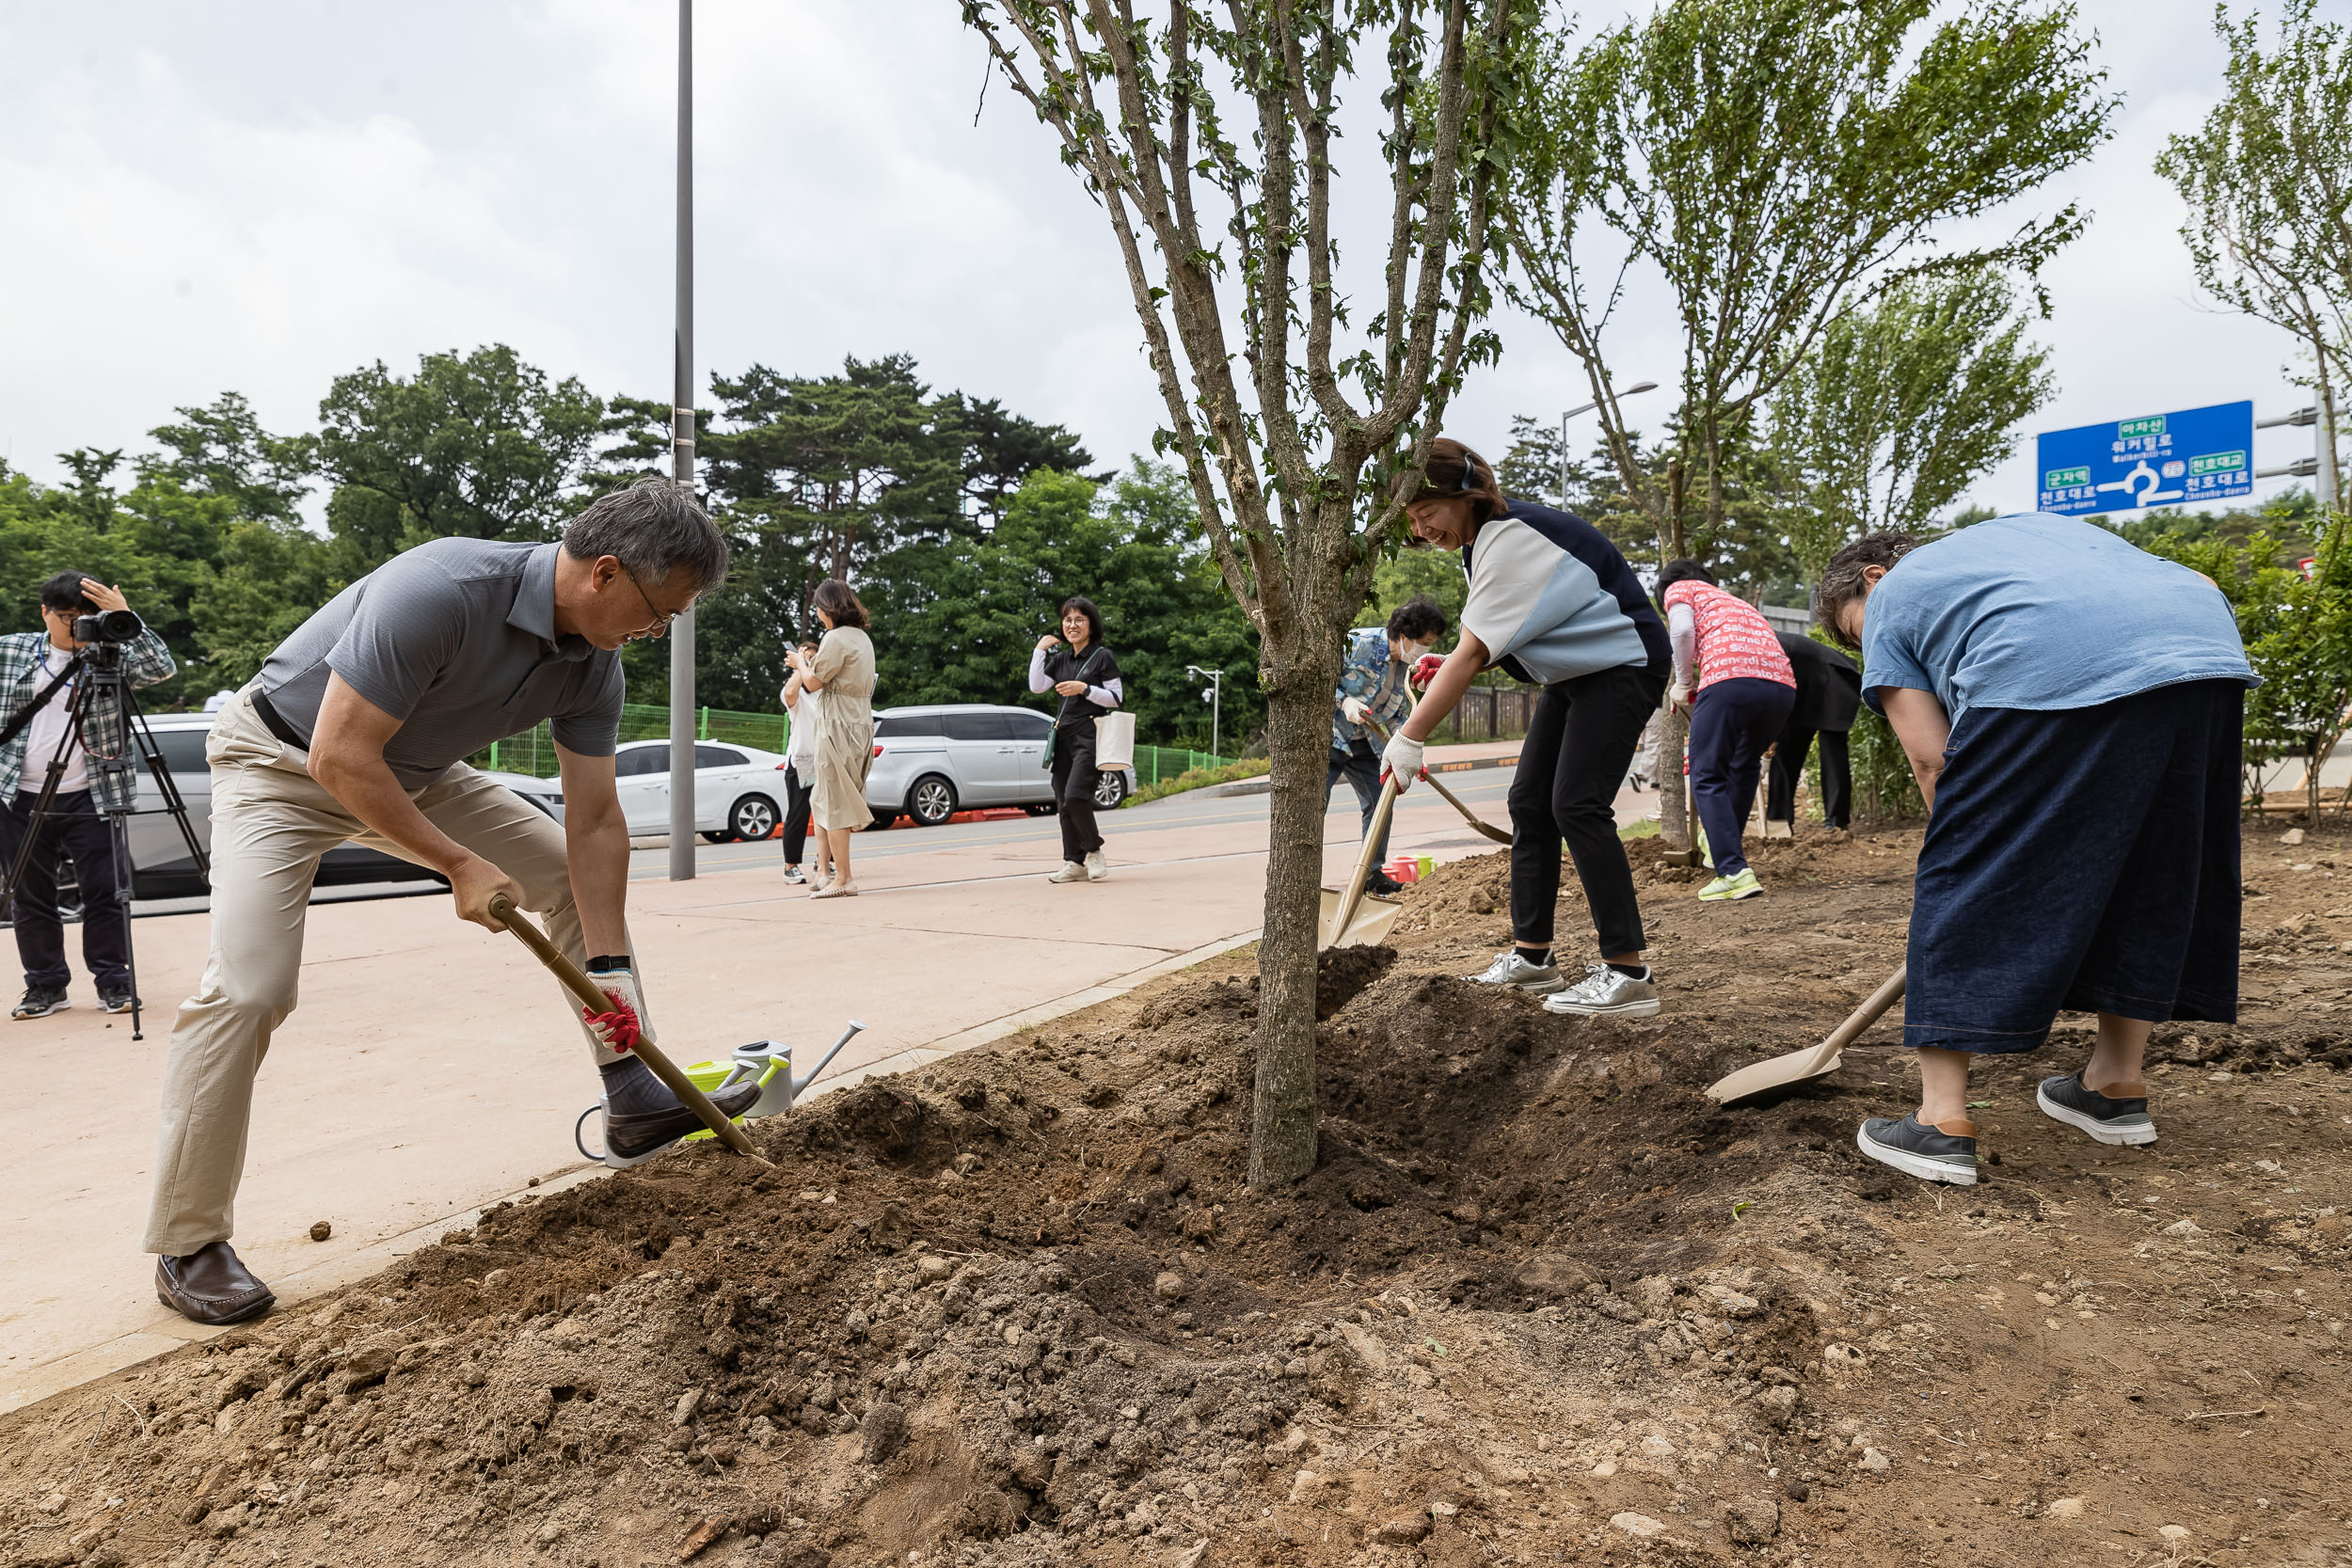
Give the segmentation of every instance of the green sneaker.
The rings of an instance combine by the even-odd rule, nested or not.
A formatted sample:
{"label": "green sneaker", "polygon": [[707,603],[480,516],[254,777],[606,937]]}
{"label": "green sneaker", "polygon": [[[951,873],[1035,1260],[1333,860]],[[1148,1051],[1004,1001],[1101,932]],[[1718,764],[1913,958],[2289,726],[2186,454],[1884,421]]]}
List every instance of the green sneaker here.
{"label": "green sneaker", "polygon": [[1764,891],[1752,868],[1744,868],[1734,877],[1717,877],[1699,891],[1698,898],[1713,901],[1742,899],[1759,895]]}

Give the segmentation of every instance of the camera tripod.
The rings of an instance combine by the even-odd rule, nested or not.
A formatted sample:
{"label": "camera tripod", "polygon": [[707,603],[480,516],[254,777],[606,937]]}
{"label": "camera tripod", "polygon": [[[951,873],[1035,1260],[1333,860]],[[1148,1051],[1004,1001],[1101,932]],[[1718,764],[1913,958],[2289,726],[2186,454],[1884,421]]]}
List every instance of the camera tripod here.
{"label": "camera tripod", "polygon": [[[12,912],[15,896],[52,810],[72,748],[79,743],[112,839],[116,893],[124,911],[125,956],[131,980],[133,1040],[142,1040],[140,998],[130,923],[134,872],[126,825],[128,816],[151,813],[106,808],[97,784],[104,776],[135,775],[135,749],[157,784],[164,803],[159,811],[174,818],[194,860],[199,877],[209,879],[209,863],[121,663],[122,646],[119,641],[100,641],[84,645],[24,710],[0,727],[0,747],[16,737],[61,688],[71,688],[69,723],[46,767],[44,779],[24,828],[24,838],[0,889],[0,907]],[[86,722],[102,699],[112,697],[121,720],[124,749],[103,755],[86,742]]]}

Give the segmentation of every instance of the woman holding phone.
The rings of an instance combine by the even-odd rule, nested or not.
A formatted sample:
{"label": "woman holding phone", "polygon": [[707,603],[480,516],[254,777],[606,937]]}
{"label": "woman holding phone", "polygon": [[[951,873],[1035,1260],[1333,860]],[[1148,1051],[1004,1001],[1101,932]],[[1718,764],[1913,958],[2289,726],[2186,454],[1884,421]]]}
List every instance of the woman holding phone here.
{"label": "woman holding phone", "polygon": [[1124,695],[1116,657],[1103,641],[1102,614],[1090,599],[1073,595],[1060,604],[1062,637],[1042,636],[1033,653],[1028,680],[1032,693],[1056,692],[1059,699],[1050,752],[1055,798],[1061,827],[1064,864],[1047,879],[1058,883],[1104,880],[1108,874],[1094,814],[1094,796],[1098,782],[1095,721],[1119,709]]}

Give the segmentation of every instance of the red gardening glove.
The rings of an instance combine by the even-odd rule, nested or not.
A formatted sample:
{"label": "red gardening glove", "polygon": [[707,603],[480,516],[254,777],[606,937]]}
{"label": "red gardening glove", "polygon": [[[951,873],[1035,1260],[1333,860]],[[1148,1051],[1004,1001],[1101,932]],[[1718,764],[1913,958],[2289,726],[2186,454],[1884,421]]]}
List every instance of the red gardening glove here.
{"label": "red gardening glove", "polygon": [[582,1007],[583,1021],[602,1036],[608,1048],[617,1053],[626,1053],[643,1039],[642,1026],[636,1010],[616,991],[608,990],[604,993],[613,1006],[612,1011],[600,1012]]}
{"label": "red gardening glove", "polygon": [[1444,662],[1444,657],[1433,652],[1422,656],[1416,661],[1408,676],[1408,683],[1415,691],[1424,690]]}

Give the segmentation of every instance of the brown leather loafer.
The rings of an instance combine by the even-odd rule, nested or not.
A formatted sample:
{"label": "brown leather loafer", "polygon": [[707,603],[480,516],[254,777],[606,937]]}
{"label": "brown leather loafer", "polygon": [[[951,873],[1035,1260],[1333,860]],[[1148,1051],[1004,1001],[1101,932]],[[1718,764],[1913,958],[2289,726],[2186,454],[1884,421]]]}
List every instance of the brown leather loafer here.
{"label": "brown leather loafer", "polygon": [[273,1291],[246,1268],[226,1241],[212,1243],[184,1258],[158,1257],[155,1290],[161,1302],[194,1322],[211,1325],[233,1324],[262,1316],[276,1303]]}

